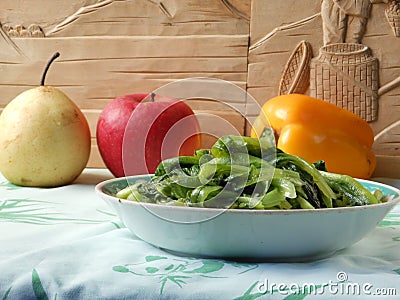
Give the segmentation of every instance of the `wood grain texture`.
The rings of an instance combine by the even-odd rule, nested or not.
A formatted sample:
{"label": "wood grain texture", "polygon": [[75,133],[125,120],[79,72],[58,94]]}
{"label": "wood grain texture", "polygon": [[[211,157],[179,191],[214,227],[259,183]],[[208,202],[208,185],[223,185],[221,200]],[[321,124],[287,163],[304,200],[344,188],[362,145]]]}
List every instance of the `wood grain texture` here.
{"label": "wood grain texture", "polygon": [[[320,49],[324,44],[322,31],[321,2],[316,0],[311,3],[305,0],[297,1],[266,2],[261,0],[253,0],[252,4],[250,42],[249,50],[248,85],[248,92],[258,101],[259,105],[250,104],[246,106],[246,118],[253,119],[259,113],[258,107],[278,94],[278,85],[285,65],[296,46],[303,39],[311,44],[314,57],[318,55]],[[385,15],[386,4],[374,4],[371,9],[371,13],[362,42],[371,49],[373,57],[379,61],[379,88],[391,82],[391,88],[379,95],[377,119],[370,124],[374,131],[376,138],[373,149],[379,156],[377,174],[391,176],[400,176],[397,159],[400,155],[400,104],[399,100],[400,89],[397,85],[400,74],[400,62],[398,52],[400,48],[400,39],[394,35]],[[245,133],[249,132],[250,127],[248,125]],[[310,95],[310,89],[305,93]]]}
{"label": "wood grain texture", "polygon": [[174,34],[184,35],[196,31],[200,34],[225,34],[229,32],[236,34],[248,34],[248,25],[250,17],[250,0],[208,0],[204,1],[192,0],[74,0],[67,1],[61,0],[18,0],[2,0],[0,4],[0,19],[2,23],[14,25],[19,24],[38,23],[49,35],[53,33],[59,36],[104,35],[116,35],[121,32],[130,35],[146,35]]}
{"label": "wood grain texture", "polygon": [[[213,102],[196,95],[187,103],[201,116],[201,125],[204,130],[204,146],[210,145],[214,139],[213,135],[222,134],[226,129],[224,123],[231,123],[230,129],[241,134],[248,134],[251,122],[258,114],[263,103],[279,93],[279,83],[290,56],[301,41],[308,42],[315,58],[324,44],[321,1],[295,0],[278,1],[250,0],[76,0],[69,1],[50,0],[1,0],[0,6],[0,110],[20,92],[39,84],[40,76],[46,61],[56,51],[61,51],[61,57],[52,65],[46,84],[57,86],[70,96],[84,112],[89,121],[92,134],[92,154],[88,166],[103,166],[95,141],[95,128],[100,111],[115,97],[123,94],[151,92],[178,80],[201,77],[218,78],[234,84],[249,94],[226,95],[222,92],[214,97],[223,99],[224,103]],[[400,90],[399,86],[400,64],[398,53],[400,41],[391,27],[385,14],[386,4],[373,4],[362,42],[370,48],[373,56],[379,61],[379,87],[390,87],[378,99],[378,119],[370,123],[376,135],[374,150],[380,157],[377,173],[395,175],[394,165],[386,162],[398,161],[400,140]],[[38,29],[31,24],[39,27],[44,37],[23,34],[9,36],[10,28]]]}
{"label": "wood grain texture", "polygon": [[[250,1],[222,0],[165,0],[161,1],[151,0],[75,0],[68,3],[57,1],[38,0],[33,4],[29,0],[15,1],[3,0],[0,7],[0,24],[0,69],[3,75],[0,79],[0,109],[22,91],[37,86],[45,63],[54,52],[59,51],[62,56],[53,64],[45,83],[61,88],[82,110],[89,121],[92,138],[92,152],[88,167],[104,166],[98,151],[95,137],[97,120],[103,108],[117,96],[134,93],[149,93],[178,80],[189,78],[204,77],[216,78],[233,83],[245,91],[247,84],[247,62],[250,10]],[[247,97],[243,95],[222,99],[236,109],[201,98],[187,102],[199,114],[201,127],[204,132],[204,146],[208,147],[221,128],[210,126],[214,120],[224,120],[231,124],[231,130],[244,134],[244,119],[239,111],[244,111]],[[10,30],[26,28],[35,23],[43,33],[42,39],[24,35],[10,35]],[[43,9],[47,9],[51,14],[43,16]]]}
{"label": "wood grain texture", "polygon": [[[132,93],[150,92],[176,80],[201,76],[217,78],[231,82],[245,89],[247,74],[247,36],[238,36],[196,36],[181,38],[155,37],[99,37],[26,39],[21,38],[14,41],[20,51],[30,57],[20,62],[1,62],[0,67],[7,76],[2,78],[1,86],[2,96],[0,100],[0,105],[4,106],[20,92],[38,85],[41,73],[46,60],[58,49],[67,49],[53,65],[47,79],[47,84],[56,86],[65,92],[85,113],[88,118],[93,138],[95,135],[95,127],[99,113],[107,103],[117,96]],[[89,166],[103,166],[99,157],[95,143],[93,143],[92,157],[89,162]],[[246,98],[232,100],[232,104],[240,104],[244,109]],[[218,115],[219,111],[208,107],[210,112]],[[115,57],[117,44],[119,57]],[[220,47],[213,47],[214,43],[219,43]],[[240,133],[245,132],[242,126]],[[86,47],[90,42],[91,48]]]}
{"label": "wood grain texture", "polygon": [[[96,37],[27,39],[21,38],[14,41],[20,51],[30,57],[22,61],[12,60],[0,62],[0,66],[6,75],[1,78],[2,91],[3,95],[0,104],[4,105],[18,92],[30,87],[37,85],[45,62],[55,51],[61,51],[61,56],[52,67],[46,83],[62,87],[72,98],[81,103],[83,108],[95,106],[93,99],[108,99],[127,93],[140,91],[151,91],[174,80],[199,76],[220,78],[242,86],[246,86],[247,68],[247,36],[193,36],[191,37]],[[219,47],[213,47],[214,43],[219,43]]]}
{"label": "wood grain texture", "polygon": [[165,0],[161,1],[147,0],[104,0],[84,6],[68,16],[53,27],[48,27],[46,32],[48,36],[97,36],[110,35],[114,36],[151,35],[161,35],[165,36],[188,35],[229,34],[248,34],[247,27],[249,20],[244,7],[238,8],[227,0],[216,1],[212,0]]}

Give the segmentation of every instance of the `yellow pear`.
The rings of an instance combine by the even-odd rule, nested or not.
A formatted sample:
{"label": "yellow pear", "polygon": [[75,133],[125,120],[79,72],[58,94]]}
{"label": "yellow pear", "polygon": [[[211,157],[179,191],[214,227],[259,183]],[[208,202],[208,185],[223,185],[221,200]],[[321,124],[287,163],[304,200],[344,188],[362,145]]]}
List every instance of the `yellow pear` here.
{"label": "yellow pear", "polygon": [[86,118],[76,104],[57,88],[44,85],[44,80],[49,66],[60,54],[56,53],[48,63],[42,77],[41,86],[22,92],[6,106],[0,116],[0,171],[7,180],[16,185],[38,187],[52,187],[68,184],[78,177],[86,166],[90,154],[91,142],[90,130]]}

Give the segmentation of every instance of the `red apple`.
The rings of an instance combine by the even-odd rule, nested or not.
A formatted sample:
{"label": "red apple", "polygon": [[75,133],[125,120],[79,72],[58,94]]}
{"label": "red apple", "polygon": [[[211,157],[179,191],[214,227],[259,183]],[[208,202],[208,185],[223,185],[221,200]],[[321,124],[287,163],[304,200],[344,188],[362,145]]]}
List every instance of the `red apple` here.
{"label": "red apple", "polygon": [[145,94],[134,94],[118,97],[109,103],[102,112],[97,123],[97,141],[99,150],[104,163],[114,176],[119,177],[141,174],[150,174],[154,172],[161,160],[180,155],[193,155],[194,151],[201,147],[200,130],[197,119],[190,107],[181,101],[157,95],[156,97]]}

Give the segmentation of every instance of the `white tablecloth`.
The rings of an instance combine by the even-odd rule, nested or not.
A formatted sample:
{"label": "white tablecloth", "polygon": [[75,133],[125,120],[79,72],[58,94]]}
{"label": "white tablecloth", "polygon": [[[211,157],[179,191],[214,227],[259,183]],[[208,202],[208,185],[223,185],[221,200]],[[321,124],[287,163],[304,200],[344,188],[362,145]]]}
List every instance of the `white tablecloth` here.
{"label": "white tablecloth", "polygon": [[[23,188],[12,185],[0,176],[0,299],[204,299],[331,299],[400,299],[400,206],[395,207],[379,225],[365,238],[353,246],[325,259],[304,263],[280,263],[246,262],[176,256],[154,247],[140,240],[124,227],[109,206],[94,193],[95,183],[112,177],[108,171],[99,169],[86,169],[80,177],[71,185],[55,188]],[[400,180],[379,180],[400,187]]]}

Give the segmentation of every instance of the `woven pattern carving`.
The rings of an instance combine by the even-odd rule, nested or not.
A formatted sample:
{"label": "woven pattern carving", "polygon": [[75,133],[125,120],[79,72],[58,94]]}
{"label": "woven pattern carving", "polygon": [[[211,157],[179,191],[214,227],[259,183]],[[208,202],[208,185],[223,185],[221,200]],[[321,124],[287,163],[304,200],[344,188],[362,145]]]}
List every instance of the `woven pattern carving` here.
{"label": "woven pattern carving", "polygon": [[400,37],[400,2],[395,0],[391,0],[393,1],[390,1],[388,6],[385,10],[385,14],[388,21],[391,27],[393,32],[396,37]]}
{"label": "woven pattern carving", "polygon": [[360,44],[355,44],[342,43],[338,44],[333,44],[322,47],[318,56],[311,61],[310,74],[310,89],[312,96],[324,100],[351,111],[368,121],[373,121],[377,119],[378,111],[379,68],[377,59],[372,56],[367,46]]}
{"label": "woven pattern carving", "polygon": [[302,40],[297,46],[292,53],[286,65],[281,78],[279,88],[279,95],[297,93],[302,94],[306,92],[309,86],[310,66],[310,62],[312,58],[312,49],[310,43]]}

